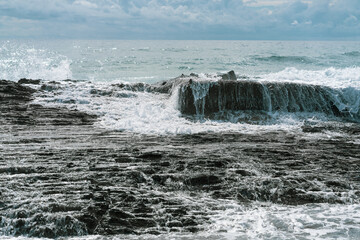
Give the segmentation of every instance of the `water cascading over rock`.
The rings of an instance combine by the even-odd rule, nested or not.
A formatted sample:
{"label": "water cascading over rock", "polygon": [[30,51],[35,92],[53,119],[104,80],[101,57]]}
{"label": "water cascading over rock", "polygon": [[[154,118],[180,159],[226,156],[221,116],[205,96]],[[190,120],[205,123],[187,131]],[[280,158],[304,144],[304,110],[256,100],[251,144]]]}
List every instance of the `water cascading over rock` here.
{"label": "water cascading over rock", "polygon": [[215,113],[225,111],[238,111],[287,112],[295,113],[298,112],[317,112],[326,114],[331,116],[344,117],[357,119],[360,117],[355,113],[351,114],[346,107],[350,103],[347,103],[341,90],[333,89],[328,87],[322,86],[283,82],[261,82],[245,80],[226,80],[222,79],[214,80],[205,80],[198,78],[192,78],[181,83],[179,89],[179,109],[182,114],[191,115],[208,116]]}

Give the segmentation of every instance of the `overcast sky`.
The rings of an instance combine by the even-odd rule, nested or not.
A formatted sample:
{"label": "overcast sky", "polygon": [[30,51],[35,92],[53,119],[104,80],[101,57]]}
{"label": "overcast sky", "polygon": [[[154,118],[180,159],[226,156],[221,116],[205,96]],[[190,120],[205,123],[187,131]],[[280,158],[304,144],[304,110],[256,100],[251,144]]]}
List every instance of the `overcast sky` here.
{"label": "overcast sky", "polygon": [[22,38],[35,39],[39,38],[92,39],[226,39],[299,40],[360,40],[360,0],[131,0],[0,0],[0,39],[7,39]]}

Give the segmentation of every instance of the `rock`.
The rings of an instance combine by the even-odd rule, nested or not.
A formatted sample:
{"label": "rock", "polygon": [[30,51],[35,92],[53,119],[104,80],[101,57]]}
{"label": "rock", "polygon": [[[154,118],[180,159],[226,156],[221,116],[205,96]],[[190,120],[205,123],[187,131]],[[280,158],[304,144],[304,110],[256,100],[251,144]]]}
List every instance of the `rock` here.
{"label": "rock", "polygon": [[26,212],[23,210],[22,209],[21,211],[17,212],[16,216],[17,214],[17,218],[26,218],[27,216]]}
{"label": "rock", "polygon": [[179,221],[171,221],[166,224],[167,226],[167,227],[171,228],[176,227],[183,227],[183,224]]}
{"label": "rock", "polygon": [[[34,89],[9,81],[0,81],[0,157],[1,161],[0,172],[0,220],[1,230],[4,236],[67,238],[90,235],[98,235],[105,238],[114,238],[118,234],[136,234],[140,238],[147,238],[148,233],[167,237],[170,231],[178,231],[186,235],[190,232],[206,231],[218,212],[225,211],[230,204],[246,204],[245,209],[261,208],[262,201],[266,207],[270,204],[280,204],[285,208],[294,205],[313,203],[340,204],[358,204],[360,200],[360,179],[359,175],[360,157],[358,142],[360,132],[359,123],[330,122],[322,125],[310,123],[306,124],[331,132],[340,133],[330,138],[304,132],[291,133],[280,130],[257,133],[244,133],[230,132],[158,136],[106,130],[94,126],[84,113],[61,108],[48,108],[30,103]],[[242,93],[257,97],[261,85],[243,81],[220,80],[222,87],[209,87],[210,96],[218,96],[216,91],[226,89],[228,94],[235,96],[231,89],[250,87]],[[182,76],[185,89],[191,78],[195,86],[198,80],[196,76]],[[300,87],[287,85],[283,88],[275,85],[265,85],[281,89]],[[322,89],[313,86],[315,90],[321,93]],[[187,89],[190,100],[194,96]],[[311,88],[302,87],[305,92]],[[167,80],[163,86],[171,84]],[[275,102],[281,99],[274,96]]]}
{"label": "rock", "polygon": [[197,226],[198,224],[194,219],[190,218],[187,218],[182,221],[183,226],[188,226],[186,227],[191,226]]}
{"label": "rock", "polygon": [[114,208],[109,210],[109,214],[111,217],[125,219],[129,218],[133,218],[135,217],[134,215],[124,211],[120,209]]}
{"label": "rock", "polygon": [[222,182],[220,177],[213,175],[202,174],[188,179],[187,179],[186,183],[187,183],[190,185],[195,186],[208,185],[217,184]]}
{"label": "rock", "polygon": [[239,174],[242,176],[251,176],[256,175],[254,173],[247,171],[243,169],[238,169],[235,171],[238,175]]}
{"label": "rock", "polygon": [[139,158],[152,160],[156,160],[161,159],[163,155],[162,154],[161,152],[145,152],[141,154],[137,157]]}
{"label": "rock", "polygon": [[22,86],[22,85],[15,82],[3,80],[0,80],[0,102],[7,102],[11,101],[13,103],[20,103],[27,102],[31,100],[32,100],[32,95],[36,90],[26,86]]}
{"label": "rock", "polygon": [[129,219],[129,223],[130,222],[132,226],[137,227],[143,228],[156,227],[157,225],[155,221],[151,219],[145,218],[131,218],[133,219]]}
{"label": "rock", "polygon": [[89,214],[83,214],[85,215],[78,216],[77,219],[81,222],[82,222],[86,225],[88,233],[93,234],[95,229],[98,224],[98,220],[93,216]]}
{"label": "rock", "polygon": [[[20,125],[49,125],[47,124],[56,125],[90,125],[96,120],[96,116],[74,110],[70,110],[66,108],[52,108],[44,107],[38,104],[28,104],[33,99],[32,95],[37,91],[34,89],[12,81],[0,80],[0,111],[1,113],[0,124],[5,124],[14,123]],[[22,80],[23,83],[26,80]]]}
{"label": "rock", "polygon": [[133,171],[131,172],[129,172],[128,175],[129,177],[138,183],[146,183],[147,181],[146,176],[143,172]]}
{"label": "rock", "polygon": [[[340,90],[328,88],[329,87],[292,83],[274,83],[272,82],[264,83],[246,80],[242,81],[231,80],[221,81],[206,81],[199,79],[194,79],[190,82],[184,80],[180,85],[181,91],[179,91],[179,108],[182,114],[204,116],[212,118],[218,113],[226,110],[231,111],[250,111],[258,113],[260,119],[266,117],[265,113],[270,111],[289,112],[320,112],[332,116],[342,117],[346,120],[351,119],[350,115],[339,111],[334,104],[336,96],[342,97],[343,93]],[[360,121],[360,115],[354,113],[351,120]]]}
{"label": "rock", "polygon": [[41,82],[40,81],[39,79],[36,80],[23,78],[19,80],[18,83],[21,84],[32,84],[37,85]]}
{"label": "rock", "polygon": [[236,81],[237,79],[235,72],[232,70],[227,73],[221,75],[223,81],[224,80],[231,80]]}

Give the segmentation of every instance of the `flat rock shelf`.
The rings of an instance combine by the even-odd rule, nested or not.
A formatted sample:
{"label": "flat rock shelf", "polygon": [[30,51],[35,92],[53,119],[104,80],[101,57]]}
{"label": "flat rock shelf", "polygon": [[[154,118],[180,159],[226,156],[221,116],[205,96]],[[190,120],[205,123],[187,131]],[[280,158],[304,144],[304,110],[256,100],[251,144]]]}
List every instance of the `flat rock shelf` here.
{"label": "flat rock shelf", "polygon": [[[154,236],[171,232],[185,232],[194,233],[204,231],[211,222],[212,214],[222,209],[221,202],[230,200],[245,205],[260,202],[295,206],[313,203],[350,204],[360,203],[360,127],[358,123],[334,124],[319,126],[304,126],[298,135],[279,130],[260,134],[250,134],[226,132],[220,133],[204,133],[188,135],[147,135],[103,129],[93,126],[96,116],[63,108],[47,108],[31,104],[31,97],[34,90],[17,83],[2,81],[0,93],[0,236],[54,237],[93,235],[135,235],[150,234]],[[343,133],[337,137],[326,138],[315,135],[335,131]]]}

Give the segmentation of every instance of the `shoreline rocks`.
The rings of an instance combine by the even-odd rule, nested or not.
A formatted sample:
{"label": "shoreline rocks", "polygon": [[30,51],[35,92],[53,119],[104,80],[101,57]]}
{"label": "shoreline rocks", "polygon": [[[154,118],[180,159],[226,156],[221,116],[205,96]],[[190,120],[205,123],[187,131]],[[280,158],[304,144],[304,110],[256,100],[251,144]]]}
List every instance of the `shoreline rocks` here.
{"label": "shoreline rocks", "polygon": [[[318,127],[306,127],[296,135],[283,131],[273,131],[251,134],[226,132],[185,135],[153,136],[102,129],[92,125],[96,117],[77,111],[60,108],[48,108],[38,105],[32,106],[31,101],[34,90],[17,83],[0,81],[0,217],[0,234],[8,236],[47,237],[52,238],[93,234],[106,236],[117,234],[143,235],[148,234],[157,235],[172,232],[194,233],[202,231],[211,223],[211,218],[225,208],[224,202],[229,201],[246,206],[259,202],[291,206],[312,203],[345,204],[360,204],[360,153],[359,149],[360,127],[358,123],[340,124]],[[329,131],[341,133],[331,138],[310,135]]]}

